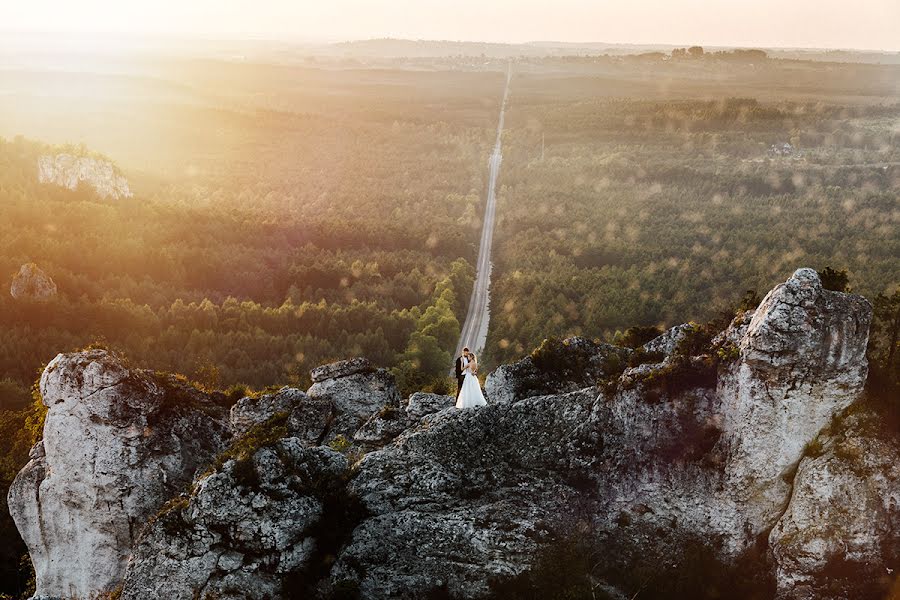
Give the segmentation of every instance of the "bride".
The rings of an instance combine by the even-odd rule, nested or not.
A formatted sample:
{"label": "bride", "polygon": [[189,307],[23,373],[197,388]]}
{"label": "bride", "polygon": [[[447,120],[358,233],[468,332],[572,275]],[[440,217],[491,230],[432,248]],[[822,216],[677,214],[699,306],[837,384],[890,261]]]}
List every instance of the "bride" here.
{"label": "bride", "polygon": [[477,358],[472,352],[466,352],[463,357],[463,367],[464,379],[460,393],[456,404],[456,408],[467,408],[487,405],[487,403],[481,390],[480,383],[477,376]]}

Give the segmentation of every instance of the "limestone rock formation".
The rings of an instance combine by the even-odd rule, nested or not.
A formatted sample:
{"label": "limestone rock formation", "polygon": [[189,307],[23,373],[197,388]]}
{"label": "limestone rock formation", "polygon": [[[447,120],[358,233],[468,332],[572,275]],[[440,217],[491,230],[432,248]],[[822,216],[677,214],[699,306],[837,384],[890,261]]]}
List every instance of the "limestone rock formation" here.
{"label": "limestone rock formation", "polygon": [[817,273],[811,269],[798,269],[789,280],[770,291],[755,312],[739,344],[740,358],[720,374],[718,391],[723,407],[723,446],[730,459],[726,473],[727,485],[734,499],[741,504],[752,529],[760,532],[774,525],[773,517],[784,511],[790,492],[790,482],[785,480],[799,462],[805,445],[813,440],[834,416],[858,398],[864,387],[868,367],[865,355],[872,308],[864,298],[823,289]]}
{"label": "limestone rock formation", "polygon": [[835,419],[815,443],[808,448],[796,474],[793,495],[786,511],[768,537],[777,565],[778,598],[804,600],[833,597],[857,598],[880,597],[885,581],[896,581],[900,567],[900,474],[900,441],[895,432],[887,432],[876,416],[862,409]]}
{"label": "limestone rock formation", "polygon": [[[332,582],[355,581],[365,599],[420,597],[443,590],[456,597],[485,597],[496,582],[528,572],[541,549],[574,537],[580,545],[596,550],[595,578],[626,586],[621,574],[638,567],[657,569],[659,579],[678,578],[693,555],[683,548],[700,547],[727,570],[745,571],[760,541],[781,518],[792,496],[791,477],[806,448],[831,419],[862,393],[866,366],[864,351],[872,308],[861,298],[823,290],[814,271],[801,270],[770,293],[747,325],[745,314],[734,321],[729,336],[740,332],[738,356],[715,366],[712,357],[676,357],[620,379],[616,388],[521,398],[534,384],[536,367],[530,358],[494,377],[494,389],[516,390],[503,402],[475,411],[447,411],[428,417],[380,451],[365,455],[350,486],[373,515],[358,526],[332,572]],[[854,531],[842,528],[835,535],[846,542]],[[866,532],[871,539],[884,539],[876,529]],[[764,560],[752,563],[764,574]],[[880,491],[879,501],[889,503],[889,496]],[[787,411],[792,421],[776,418]]]}
{"label": "limestone rock formation", "polygon": [[58,292],[56,283],[41,269],[35,263],[25,263],[19,270],[13,278],[10,288],[10,293],[13,298],[17,299],[28,299],[40,301],[46,301],[56,296]]}
{"label": "limestone rock formation", "polygon": [[215,598],[223,600],[261,600],[284,597],[284,578],[306,568],[321,549],[313,533],[340,497],[348,461],[343,456],[327,448],[306,448],[297,438],[285,437],[271,444],[245,450],[196,482],[190,496],[177,498],[164,507],[143,533],[129,563],[121,598],[139,600],[150,598]]}
{"label": "limestone rock formation", "polygon": [[336,418],[330,429],[329,436],[343,435],[350,438],[362,424],[374,414],[385,407],[399,407],[400,395],[393,376],[386,369],[375,369],[367,359],[357,358],[316,368],[311,373],[313,383],[307,392],[311,399],[333,403],[336,413]]}
{"label": "limestone rock formation", "polygon": [[[44,441],[15,482],[9,502],[38,567],[39,592],[62,596],[105,591],[124,577],[123,597],[318,598],[534,597],[536,579],[551,574],[554,588],[570,584],[599,598],[631,598],[645,588],[685,597],[702,585],[724,597],[839,599],[870,597],[889,588],[900,566],[898,438],[886,432],[860,399],[866,376],[865,352],[872,307],[860,297],[824,290],[815,272],[803,268],[768,294],[757,310],[739,315],[712,343],[690,357],[677,339],[694,333],[677,327],[647,345],[667,356],[661,362],[626,368],[631,352],[578,338],[545,344],[531,356],[488,377],[489,406],[455,411],[452,397],[415,394],[402,406],[390,375],[357,358],[316,369],[308,393],[286,387],[277,393],[242,399],[231,410],[231,427],[241,435],[220,455],[227,436],[225,417],[198,398],[173,413],[163,384],[102,354],[67,355],[53,362],[42,379],[50,412]],[[343,434],[355,443],[343,455],[323,446]],[[188,432],[177,425],[196,414],[195,406],[212,413]],[[64,438],[76,451],[61,457]],[[207,451],[192,447],[206,439]]]}
{"label": "limestone rock formation", "polygon": [[121,582],[124,567],[139,530],[167,499],[189,486],[198,469],[205,467],[223,448],[229,436],[224,411],[197,391],[173,380],[162,379],[132,368],[107,351],[95,350],[79,353],[58,355],[46,368],[40,380],[41,397],[48,410],[42,439],[31,460],[18,475],[9,492],[9,508],[29,551],[36,572],[37,595],[86,598],[115,589]]}
{"label": "limestone rock formation", "polygon": [[60,153],[53,155],[41,155],[38,160],[38,178],[40,183],[52,183],[72,190],[76,190],[81,181],[91,186],[100,197],[116,199],[133,197],[125,176],[111,162],[98,158],[86,156],[76,156],[65,153]]}
{"label": "limestone rock formation", "polygon": [[405,410],[408,417],[413,420],[417,421],[423,417],[455,406],[456,399],[452,396],[448,396],[422,392],[418,392],[411,395],[408,400]]}
{"label": "limestone rock formation", "polygon": [[661,354],[665,357],[671,356],[675,351],[679,343],[684,337],[687,331],[691,329],[691,324],[682,324],[671,328],[659,336],[648,342],[642,346],[643,351],[649,354]]}
{"label": "limestone rock formation", "polygon": [[594,385],[601,379],[615,373],[627,359],[630,350],[606,344],[599,344],[581,337],[573,337],[562,341],[548,340],[530,356],[516,363],[502,366],[489,375],[485,383],[486,396],[490,403],[513,402],[525,398],[557,393],[566,393]]}

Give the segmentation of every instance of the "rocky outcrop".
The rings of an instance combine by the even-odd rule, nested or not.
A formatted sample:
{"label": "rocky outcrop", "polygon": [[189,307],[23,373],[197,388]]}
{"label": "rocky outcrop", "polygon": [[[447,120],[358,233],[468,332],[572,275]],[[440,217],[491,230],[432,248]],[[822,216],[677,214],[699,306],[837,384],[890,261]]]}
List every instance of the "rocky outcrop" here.
{"label": "rocky outcrop", "polygon": [[384,407],[399,407],[400,395],[393,376],[386,369],[375,369],[367,359],[357,358],[316,368],[311,373],[313,383],[307,392],[310,398],[333,404],[336,412],[336,418],[329,431],[329,438],[333,438],[340,434],[350,439],[363,423]]}
{"label": "rocky outcrop", "polygon": [[793,493],[787,509],[768,538],[777,566],[777,598],[804,600],[823,598],[884,598],[884,589],[897,581],[900,574],[900,481],[900,440],[895,433],[887,430],[876,415],[862,408],[834,420],[820,437],[808,446],[795,476]]}
{"label": "rocky outcrop", "polygon": [[13,278],[10,288],[10,294],[15,299],[26,299],[40,301],[46,301],[55,297],[58,292],[56,283],[41,269],[35,263],[27,263],[22,266]]}
{"label": "rocky outcrop", "polygon": [[405,410],[408,418],[416,422],[423,417],[455,406],[456,399],[452,396],[448,396],[430,393],[418,392],[411,395],[408,400]]}
{"label": "rocky outcrop", "polygon": [[679,343],[692,328],[691,324],[681,324],[669,329],[661,335],[646,343],[641,348],[646,354],[655,355],[661,355],[664,357],[670,357],[675,351]]}
{"label": "rocky outcrop", "polygon": [[[319,598],[543,597],[565,586],[596,597],[698,597],[699,591],[737,598],[856,598],[887,589],[898,563],[898,443],[858,402],[866,376],[865,350],[871,307],[863,298],[824,290],[815,272],[803,269],[769,293],[756,311],[741,314],[711,344],[700,348],[697,329],[675,328],[649,344],[643,353],[664,356],[660,362],[625,368],[632,353],[578,338],[545,344],[530,357],[489,377],[489,406],[455,411],[452,397],[415,394],[402,406],[390,375],[359,359],[315,369],[309,392],[286,388],[272,394],[241,399],[231,410],[231,425],[241,436],[183,491],[147,513],[142,535],[121,537],[116,560],[131,555],[123,597]],[[47,511],[37,491],[47,480],[79,478],[59,473],[39,446],[13,488],[25,540],[41,540],[36,518]],[[56,398],[76,398],[130,370],[110,364],[92,367],[81,359],[71,386],[57,386]],[[81,579],[87,562],[70,567],[37,555],[36,561],[56,568],[54,583]],[[120,455],[117,473],[151,451],[139,435],[127,459]],[[139,373],[138,380],[150,382],[117,395],[155,398],[154,381]],[[76,498],[94,497],[93,480],[69,494]],[[139,414],[154,412],[154,402],[131,399]],[[123,499],[142,483],[125,478]],[[83,430],[103,429],[85,412]],[[56,530],[51,538],[71,551],[72,545]],[[104,569],[105,581],[114,581],[113,568]]]}
{"label": "rocky outcrop", "polygon": [[139,600],[150,598],[215,598],[223,600],[263,600],[285,596],[285,581],[288,575],[306,570],[322,549],[315,534],[325,524],[326,514],[340,500],[347,463],[343,456],[327,448],[307,448],[296,438],[286,437],[265,445],[244,449],[213,472],[199,479],[190,495],[177,498],[165,506],[146,529],[135,549],[127,571],[121,598]]}
{"label": "rocky outcrop", "polygon": [[95,350],[79,353],[58,355],[46,368],[39,382],[42,398],[47,410],[43,439],[32,453],[32,459],[18,475],[9,492],[9,509],[29,550],[36,575],[37,595],[86,598],[112,590],[121,583],[124,567],[139,530],[167,499],[188,487],[199,469],[205,467],[223,448],[229,436],[224,411],[204,395],[175,380],[160,378],[132,368],[106,350]]}
{"label": "rocky outcrop", "polygon": [[[764,559],[755,559],[759,542],[781,518],[792,496],[793,473],[803,452],[830,420],[862,393],[866,365],[864,355],[871,307],[861,298],[823,290],[813,271],[801,270],[768,295],[749,323],[742,314],[719,343],[738,340],[737,348],[698,357],[673,356],[638,373],[624,373],[617,386],[523,399],[535,378],[533,358],[506,370],[494,383],[515,390],[506,401],[475,411],[446,411],[424,418],[420,426],[400,434],[391,445],[364,457],[350,486],[373,515],[358,526],[332,572],[332,582],[354,581],[365,598],[413,598],[441,592],[460,597],[485,597],[497,582],[523,576],[547,548],[571,539],[594,553],[592,580],[624,586],[633,595],[625,574],[639,566],[657,571],[658,586],[701,567],[690,562],[700,555],[719,562],[722,573],[759,571],[760,586],[765,589],[771,577]],[[843,528],[836,535],[844,541],[854,534]],[[777,418],[787,411],[792,421]],[[879,539],[878,530],[866,534]]]}
{"label": "rocky outcrop", "polygon": [[50,183],[74,190],[83,182],[91,186],[100,198],[110,198],[114,199],[129,198],[133,195],[129,187],[127,179],[115,165],[109,161],[98,158],[86,156],[76,156],[65,153],[40,156],[38,160],[38,178],[40,183]]}
{"label": "rocky outcrop", "polygon": [[233,432],[237,436],[243,436],[255,427],[261,425],[278,416],[285,416],[287,430],[291,436],[307,446],[314,446],[320,444],[327,433],[335,417],[334,405],[328,401],[312,399],[304,392],[295,388],[285,387],[276,393],[247,397],[240,400],[230,409],[230,420]]}
{"label": "rocky outcrop", "polygon": [[750,528],[756,533],[769,529],[786,506],[791,488],[789,476],[796,467],[804,449],[833,418],[861,395],[867,375],[866,350],[872,307],[864,298],[823,289],[817,273],[811,269],[799,269],[788,281],[769,292],[755,312],[739,344],[740,358],[720,373],[718,394],[722,403],[723,429],[723,452],[727,453],[726,485],[735,501],[741,506]]}
{"label": "rocky outcrop", "polygon": [[407,429],[416,425],[421,418],[455,406],[455,398],[438,394],[418,392],[411,395],[407,402],[405,409],[387,406],[367,420],[353,436],[353,440],[369,450],[388,444]]}
{"label": "rocky outcrop", "polygon": [[566,393],[594,385],[600,380],[614,373],[618,373],[631,352],[627,349],[605,344],[599,344],[581,337],[574,337],[563,340],[547,340],[529,356],[517,363],[501,366],[488,376],[484,385],[488,401],[492,403],[513,402],[526,398],[544,395]]}

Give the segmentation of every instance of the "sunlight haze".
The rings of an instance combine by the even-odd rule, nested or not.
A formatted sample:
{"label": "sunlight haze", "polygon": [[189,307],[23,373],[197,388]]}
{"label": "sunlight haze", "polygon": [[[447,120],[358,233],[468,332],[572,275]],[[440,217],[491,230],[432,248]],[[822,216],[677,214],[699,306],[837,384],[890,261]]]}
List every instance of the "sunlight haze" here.
{"label": "sunlight haze", "polygon": [[684,0],[676,3],[663,0],[638,0],[627,2],[572,0],[495,0],[489,3],[473,0],[420,0],[412,3],[395,0],[332,0],[325,2],[278,0],[255,2],[248,0],[136,1],[84,0],[76,2],[37,0],[26,3],[4,0],[0,5],[0,31],[89,33],[98,32],[276,38],[314,42],[383,37],[501,42],[539,41],[689,44],[778,47],[857,48],[900,51],[896,25],[900,20],[900,3],[895,0],[798,0],[788,3],[775,0]]}

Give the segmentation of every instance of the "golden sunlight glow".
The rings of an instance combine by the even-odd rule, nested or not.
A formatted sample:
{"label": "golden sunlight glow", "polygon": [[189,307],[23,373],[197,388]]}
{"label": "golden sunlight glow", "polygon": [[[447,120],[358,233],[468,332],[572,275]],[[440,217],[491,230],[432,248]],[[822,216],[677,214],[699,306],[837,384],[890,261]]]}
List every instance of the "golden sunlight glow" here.
{"label": "golden sunlight glow", "polygon": [[652,43],[851,48],[900,50],[896,26],[900,21],[900,3],[895,0],[795,0],[787,3],[780,0],[634,0],[626,3],[608,0],[436,0],[198,0],[32,0],[26,3],[4,0],[0,5],[0,31],[28,31],[89,32],[261,37],[316,41],[386,37],[513,42],[544,40],[581,42]]}

